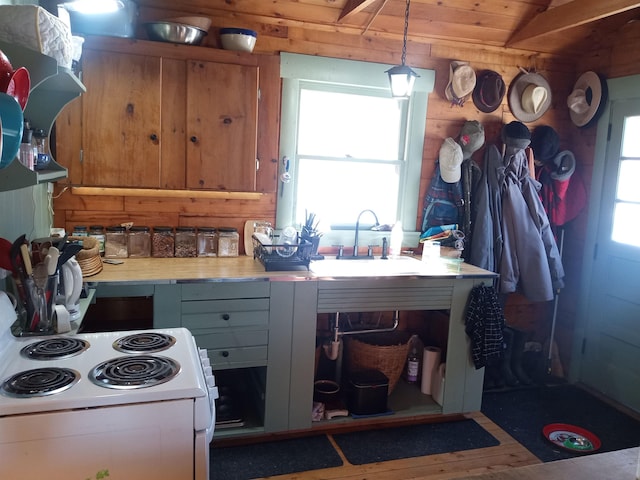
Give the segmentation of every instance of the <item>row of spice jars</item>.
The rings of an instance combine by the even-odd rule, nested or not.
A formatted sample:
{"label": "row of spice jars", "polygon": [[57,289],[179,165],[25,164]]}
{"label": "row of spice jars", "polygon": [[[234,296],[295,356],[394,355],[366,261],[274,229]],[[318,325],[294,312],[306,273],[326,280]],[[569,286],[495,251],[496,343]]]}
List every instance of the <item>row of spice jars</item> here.
{"label": "row of spice jars", "polygon": [[[153,257],[157,258],[180,257],[231,257],[238,256],[239,236],[237,229],[230,227],[221,227],[217,228],[209,227],[178,227],[174,229],[167,226],[148,227],[144,226],[133,226],[128,229],[122,226],[110,226],[106,228],[106,233],[100,226],[91,226],[90,231],[97,232],[99,227],[104,234],[104,257],[109,258],[138,258]],[[83,227],[79,228],[80,233]]]}

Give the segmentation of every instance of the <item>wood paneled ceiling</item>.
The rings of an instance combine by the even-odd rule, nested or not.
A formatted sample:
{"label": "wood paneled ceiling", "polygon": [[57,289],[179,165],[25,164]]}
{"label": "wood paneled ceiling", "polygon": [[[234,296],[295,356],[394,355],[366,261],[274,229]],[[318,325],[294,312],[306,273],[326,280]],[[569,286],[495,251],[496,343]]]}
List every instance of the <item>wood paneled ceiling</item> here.
{"label": "wood paneled ceiling", "polygon": [[[607,47],[617,32],[628,23],[640,19],[640,1],[630,0],[410,0],[409,37],[411,41],[430,43],[453,41],[498,47],[509,47],[543,53],[578,54]],[[203,14],[216,19],[215,25],[240,26],[245,25],[250,28],[262,25],[274,32],[281,28],[294,26],[312,30],[331,31],[388,38],[402,38],[404,23],[406,0],[136,0],[146,15],[153,17],[155,12],[183,14]]]}

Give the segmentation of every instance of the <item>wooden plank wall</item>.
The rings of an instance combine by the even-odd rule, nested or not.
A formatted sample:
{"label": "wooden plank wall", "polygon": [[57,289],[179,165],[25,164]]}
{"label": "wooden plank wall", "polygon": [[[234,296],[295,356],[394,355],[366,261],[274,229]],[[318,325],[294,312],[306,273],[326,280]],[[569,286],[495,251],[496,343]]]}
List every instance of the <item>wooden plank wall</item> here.
{"label": "wooden plank wall", "polygon": [[[528,125],[530,129],[542,124],[552,126],[560,135],[562,149],[573,150],[588,189],[591,182],[595,136],[595,129],[579,130],[570,121],[566,100],[580,71],[591,69],[613,76],[639,72],[638,28],[631,26],[622,32],[623,43],[617,48],[605,45],[586,56],[538,54],[520,50],[500,48],[488,44],[444,41],[430,42],[411,36],[407,50],[407,65],[436,70],[436,85],[429,101],[420,189],[420,196],[416,200],[420,205],[433,174],[438,151],[444,138],[457,136],[465,120],[478,120],[484,125],[487,143],[500,143],[499,135],[503,125],[513,120],[506,98],[498,110],[489,114],[480,113],[470,101],[462,107],[451,106],[444,97],[444,89],[448,81],[450,60],[469,61],[477,72],[488,69],[499,71],[508,85],[521,69],[534,69],[545,76],[551,85],[553,94],[552,107],[538,122]],[[75,224],[110,224],[133,220],[136,224],[203,225],[229,225],[240,228],[246,219],[259,218],[274,220],[277,196],[269,193],[258,201],[113,197],[86,197],[71,195],[69,191],[60,194],[62,184],[56,192],[60,195],[55,201],[55,225],[71,230]],[[212,16],[214,27],[227,26],[230,17],[235,24],[257,29],[260,33],[255,52],[276,54],[281,51],[394,64],[400,63],[401,41],[381,34],[365,35],[354,29],[310,28],[302,22],[261,22],[251,15],[227,13],[218,17]],[[557,338],[564,367],[568,366],[580,284],[581,266],[588,213],[585,209],[579,217],[568,225],[565,246],[566,287],[561,297]],[[550,330],[552,303],[532,304],[518,294],[510,296],[506,310],[508,322],[529,331],[533,340],[544,341]],[[140,20],[176,16],[179,12],[141,6]],[[67,108],[59,120],[74,125],[75,106]],[[483,153],[483,149],[474,155],[474,160],[481,164]],[[634,53],[631,59],[624,55],[630,51]],[[420,218],[416,218],[416,228],[420,226]]]}

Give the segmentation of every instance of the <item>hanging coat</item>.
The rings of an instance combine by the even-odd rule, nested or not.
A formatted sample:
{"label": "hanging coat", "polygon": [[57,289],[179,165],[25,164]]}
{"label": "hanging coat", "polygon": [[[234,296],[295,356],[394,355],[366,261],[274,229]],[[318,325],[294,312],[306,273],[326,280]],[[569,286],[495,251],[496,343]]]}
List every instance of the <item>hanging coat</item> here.
{"label": "hanging coat", "polygon": [[558,250],[543,206],[537,193],[540,184],[529,176],[527,157],[523,149],[507,146],[503,160],[505,174],[502,192],[502,214],[501,223],[503,239],[503,249],[499,264],[500,284],[499,293],[508,293],[515,292],[519,286],[526,297],[531,301],[551,301],[554,297],[554,290],[563,287],[564,272]]}

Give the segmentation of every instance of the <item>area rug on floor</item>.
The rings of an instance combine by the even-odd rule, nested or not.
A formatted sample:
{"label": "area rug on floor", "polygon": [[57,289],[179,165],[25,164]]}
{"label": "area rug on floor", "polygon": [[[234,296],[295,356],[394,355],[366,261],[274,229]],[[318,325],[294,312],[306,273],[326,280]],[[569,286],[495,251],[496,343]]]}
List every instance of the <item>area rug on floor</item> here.
{"label": "area rug on floor", "polygon": [[568,451],[555,446],[543,437],[542,430],[544,426],[553,423],[563,423],[578,426],[595,434],[603,442],[599,452],[613,451],[638,446],[640,442],[640,422],[618,410],[578,387],[566,384],[483,394],[482,410],[484,414],[540,459],[545,462],[575,457],[582,454]]}
{"label": "area rug on floor", "polygon": [[343,461],[325,434],[314,436],[241,446],[218,448],[212,447],[210,453],[210,480],[246,480],[270,476],[341,466]]}
{"label": "area rug on floor", "polygon": [[349,462],[354,465],[359,465],[377,462],[444,453],[494,446],[500,444],[496,439],[473,420],[470,419],[452,422],[423,424],[384,429],[337,434],[332,436]]}

